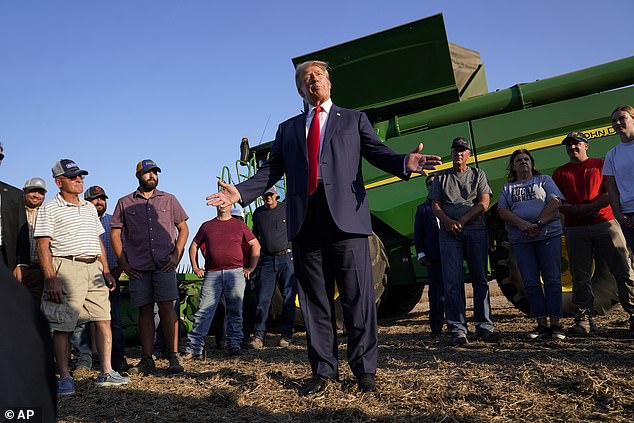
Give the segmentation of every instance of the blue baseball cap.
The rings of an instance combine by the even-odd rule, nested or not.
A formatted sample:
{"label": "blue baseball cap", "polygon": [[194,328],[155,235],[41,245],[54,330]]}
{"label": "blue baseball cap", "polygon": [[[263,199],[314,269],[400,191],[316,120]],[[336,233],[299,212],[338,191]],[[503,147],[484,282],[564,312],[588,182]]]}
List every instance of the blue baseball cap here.
{"label": "blue baseball cap", "polygon": [[144,159],[139,162],[136,167],[136,175],[139,176],[140,174],[144,174],[154,169],[156,169],[157,172],[161,172],[161,170],[158,166],[153,160],[149,159]]}

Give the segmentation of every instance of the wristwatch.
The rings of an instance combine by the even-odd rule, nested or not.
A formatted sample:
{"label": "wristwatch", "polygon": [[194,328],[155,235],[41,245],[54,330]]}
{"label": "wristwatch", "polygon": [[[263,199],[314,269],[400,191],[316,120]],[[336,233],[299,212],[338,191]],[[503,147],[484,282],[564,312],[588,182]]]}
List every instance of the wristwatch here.
{"label": "wristwatch", "polygon": [[537,220],[537,222],[536,223],[539,229],[542,229],[545,224],[544,223],[542,220]]}

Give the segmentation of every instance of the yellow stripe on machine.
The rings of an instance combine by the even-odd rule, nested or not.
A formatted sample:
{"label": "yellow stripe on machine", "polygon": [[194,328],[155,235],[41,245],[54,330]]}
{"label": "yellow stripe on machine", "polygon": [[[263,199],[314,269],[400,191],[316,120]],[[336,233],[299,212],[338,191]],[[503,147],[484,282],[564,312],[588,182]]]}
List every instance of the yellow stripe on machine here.
{"label": "yellow stripe on machine", "polygon": [[[525,149],[532,151],[541,149],[561,144],[562,139],[566,134],[558,136],[519,145],[504,148],[490,152],[478,154],[478,161],[479,163],[503,157],[508,157],[514,151],[518,149]],[[614,129],[610,126],[604,126],[596,128],[582,131],[585,136],[590,140],[615,135]],[[365,186],[366,190],[382,186],[401,181],[399,177],[390,177],[385,179],[367,184]],[[426,173],[432,173],[447,169],[452,167],[452,163],[444,163],[441,165],[437,166],[435,170]],[[470,164],[475,162],[475,158],[471,156],[467,163]],[[411,178],[423,176],[419,174],[413,174]]]}

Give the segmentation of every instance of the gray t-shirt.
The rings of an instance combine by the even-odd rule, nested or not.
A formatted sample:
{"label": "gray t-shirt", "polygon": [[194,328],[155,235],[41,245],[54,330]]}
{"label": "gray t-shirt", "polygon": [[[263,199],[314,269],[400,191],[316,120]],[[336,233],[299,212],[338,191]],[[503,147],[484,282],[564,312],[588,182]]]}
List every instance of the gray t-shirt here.
{"label": "gray t-shirt", "polygon": [[[467,213],[474,205],[478,203],[482,195],[493,193],[489,186],[485,172],[480,169],[468,167],[464,172],[455,172],[451,168],[436,174],[436,178],[432,186],[429,197],[433,201],[437,201],[441,203],[441,207],[447,216],[455,220],[459,219]],[[465,228],[485,228],[486,224],[482,215],[467,224]]]}
{"label": "gray t-shirt", "polygon": [[[529,222],[536,223],[540,214],[548,202],[554,198],[564,199],[562,194],[550,176],[546,175],[535,175],[526,181],[520,182],[510,182],[504,185],[499,197],[498,206],[499,209],[507,209],[519,217]],[[544,226],[536,238],[529,238],[520,231],[516,226],[506,223],[506,228],[511,243],[522,243],[538,241],[562,234],[562,226],[559,218],[555,217]]]}

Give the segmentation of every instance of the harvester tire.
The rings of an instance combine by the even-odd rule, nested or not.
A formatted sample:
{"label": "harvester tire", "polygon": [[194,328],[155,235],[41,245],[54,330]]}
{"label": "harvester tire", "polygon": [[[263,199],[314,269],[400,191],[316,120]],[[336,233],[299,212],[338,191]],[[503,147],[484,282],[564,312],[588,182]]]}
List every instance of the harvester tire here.
{"label": "harvester tire", "polygon": [[[503,294],[514,306],[527,315],[531,315],[530,306],[525,295],[522,279],[505,230],[496,227],[495,269],[497,282]],[[595,256],[594,262],[595,266],[592,278],[592,285],[595,311],[601,315],[608,313],[618,302],[618,293],[616,283],[606,264],[599,256]],[[567,252],[564,239],[564,245],[562,249],[562,303],[564,316],[574,316],[574,305],[572,301],[572,279],[569,269]]]}
{"label": "harvester tire", "polygon": [[[384,245],[378,236],[374,233],[368,238],[374,284],[375,300],[376,304],[379,304],[386,289],[387,281],[387,271],[389,266],[387,256]],[[275,319],[281,314],[282,306],[282,296],[278,286],[276,287],[271,305],[269,318]],[[340,299],[338,292],[335,295],[335,309],[337,325],[339,329],[343,329],[343,314]],[[303,328],[304,322],[299,305],[299,301],[296,301],[295,316],[295,325]]]}
{"label": "harvester tire", "polygon": [[410,312],[418,303],[422,296],[425,284],[408,284],[406,285],[400,285],[390,286],[387,290],[378,310],[378,314],[379,318],[384,319],[394,318],[402,316]]}

